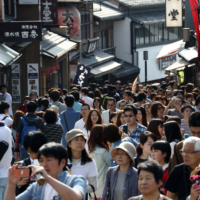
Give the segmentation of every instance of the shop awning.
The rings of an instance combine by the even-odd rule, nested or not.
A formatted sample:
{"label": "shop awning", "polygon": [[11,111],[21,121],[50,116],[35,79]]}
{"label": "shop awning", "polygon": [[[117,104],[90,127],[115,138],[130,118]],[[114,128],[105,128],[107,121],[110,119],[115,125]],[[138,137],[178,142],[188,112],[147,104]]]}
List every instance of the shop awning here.
{"label": "shop awning", "polygon": [[132,65],[132,64],[125,62],[124,61],[120,69],[117,70],[112,72],[113,76],[114,74],[116,78],[119,78],[130,75],[130,74],[139,73],[139,68]]}
{"label": "shop awning", "polygon": [[22,55],[12,49],[5,45],[0,43],[0,67],[5,66],[11,65],[11,64],[21,56]]}
{"label": "shop awning", "polygon": [[140,8],[138,7],[142,8],[146,7],[150,8],[151,7],[155,8],[155,6],[165,5],[165,0],[114,0],[120,3],[121,4],[122,4],[127,7],[131,7]]}
{"label": "shop awning", "polygon": [[125,17],[124,13],[121,12],[115,9],[110,7],[103,4],[100,5],[99,3],[93,3],[93,16],[102,21],[109,20],[119,20],[124,18]]}
{"label": "shop awning", "polygon": [[71,50],[77,47],[77,43],[71,41],[66,37],[61,36],[55,33],[49,31],[43,30],[42,40],[41,45],[42,43],[42,54],[46,56],[52,57],[52,58],[56,57],[58,58],[62,56]]}
{"label": "shop awning", "polygon": [[153,11],[149,12],[135,13],[130,15],[131,19],[137,23],[144,24],[152,24],[160,22],[165,22],[165,11],[163,10],[159,11]]}
{"label": "shop awning", "polygon": [[90,57],[85,57],[83,54],[82,59],[82,64],[83,64],[88,67],[92,67],[96,66],[100,64],[102,64],[111,60],[114,59],[114,56],[103,52],[99,51],[96,50],[93,56],[92,54]]}
{"label": "shop awning", "polygon": [[192,47],[192,48],[185,49],[180,52],[179,51],[179,56],[186,60],[187,61],[191,63],[192,62],[193,62],[198,59],[198,51],[196,47]]}
{"label": "shop awning", "polygon": [[166,70],[164,71],[168,71],[177,69],[185,66],[189,64],[189,62],[185,61],[187,60],[181,59],[177,61],[168,67],[164,69]]}
{"label": "shop awning", "polygon": [[121,64],[114,61],[110,61],[108,62],[107,62],[103,64],[98,66],[91,69],[90,74],[93,74],[95,78],[96,77],[101,76],[105,74],[107,74],[114,70],[118,69],[121,65]]}
{"label": "shop awning", "polygon": [[159,53],[157,57],[156,56],[157,61],[171,56],[174,55],[178,54],[179,52],[183,50],[185,46],[185,42],[182,41],[184,40],[180,40],[180,41],[175,42],[164,46]]}

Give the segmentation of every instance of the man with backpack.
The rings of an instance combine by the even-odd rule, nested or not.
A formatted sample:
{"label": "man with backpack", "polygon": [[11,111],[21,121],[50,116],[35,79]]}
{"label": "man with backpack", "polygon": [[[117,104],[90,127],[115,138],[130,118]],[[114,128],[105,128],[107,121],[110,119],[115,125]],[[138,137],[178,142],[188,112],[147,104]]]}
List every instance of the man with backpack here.
{"label": "man with backpack", "polygon": [[27,110],[28,114],[25,116],[19,119],[17,130],[15,145],[15,160],[17,161],[19,157],[19,151],[20,153],[20,160],[24,159],[28,157],[27,151],[23,148],[23,143],[24,137],[28,132],[33,131],[41,130],[42,132],[44,129],[44,125],[43,120],[36,116],[37,105],[35,102],[31,101],[27,104]]}

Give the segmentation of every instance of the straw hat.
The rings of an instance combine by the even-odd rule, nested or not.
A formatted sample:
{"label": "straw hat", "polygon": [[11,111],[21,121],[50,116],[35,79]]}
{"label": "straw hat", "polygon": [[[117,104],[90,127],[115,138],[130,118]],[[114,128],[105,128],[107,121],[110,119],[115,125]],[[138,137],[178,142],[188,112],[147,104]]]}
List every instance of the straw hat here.
{"label": "straw hat", "polygon": [[59,108],[55,105],[53,105],[49,108],[52,109],[56,112],[58,117],[59,117]]}
{"label": "straw hat", "polygon": [[125,151],[129,156],[132,160],[134,164],[134,158],[136,154],[136,150],[133,144],[129,142],[122,142],[119,146],[115,148],[111,151],[111,155],[114,161],[116,162],[116,159],[115,154],[119,148],[120,149],[121,149]]}

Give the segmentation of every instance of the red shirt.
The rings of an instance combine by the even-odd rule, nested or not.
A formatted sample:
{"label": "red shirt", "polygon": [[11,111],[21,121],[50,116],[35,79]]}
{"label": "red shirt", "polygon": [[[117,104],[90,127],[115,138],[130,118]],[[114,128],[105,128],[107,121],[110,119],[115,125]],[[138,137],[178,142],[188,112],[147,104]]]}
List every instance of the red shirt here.
{"label": "red shirt", "polygon": [[23,111],[26,115],[27,111],[27,109],[24,104],[22,105],[17,109]]}
{"label": "red shirt", "polygon": [[164,165],[163,168],[163,172],[164,172],[161,185],[160,189],[161,193],[165,195],[166,196],[167,195],[167,191],[164,187],[167,181],[169,176],[168,173],[168,163]]}

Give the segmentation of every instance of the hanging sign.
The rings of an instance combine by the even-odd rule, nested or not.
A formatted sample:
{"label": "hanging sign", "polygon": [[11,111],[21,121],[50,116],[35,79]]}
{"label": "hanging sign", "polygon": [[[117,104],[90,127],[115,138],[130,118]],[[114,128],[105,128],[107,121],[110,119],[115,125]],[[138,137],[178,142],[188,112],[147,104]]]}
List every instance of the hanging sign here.
{"label": "hanging sign", "polygon": [[166,27],[182,27],[183,25],[182,8],[183,10],[182,5],[182,0],[166,0]]}
{"label": "hanging sign", "polygon": [[38,0],[19,0],[19,5],[38,5]]}
{"label": "hanging sign", "polygon": [[81,64],[77,66],[77,72],[75,76],[74,83],[74,84],[78,84],[82,87],[84,87],[86,84],[89,77],[90,72],[90,68],[85,66],[86,65]]}
{"label": "hanging sign", "polygon": [[97,42],[99,39],[100,38],[96,38],[92,39],[88,39],[88,45],[86,54],[93,54],[95,51],[97,47]]}
{"label": "hanging sign", "polygon": [[12,86],[12,102],[15,103],[21,103],[21,92],[20,77],[20,64],[12,64],[11,66],[11,70]]}
{"label": "hanging sign", "polygon": [[160,70],[162,70],[168,67],[174,63],[175,61],[176,63],[176,55],[172,55],[174,56],[171,56],[164,58],[158,61],[160,61]]}
{"label": "hanging sign", "polygon": [[29,95],[31,90],[35,90],[37,93],[38,96],[39,94],[39,77],[38,64],[36,63],[29,63],[27,66],[27,72],[28,88],[28,93]]}
{"label": "hanging sign", "polygon": [[57,12],[57,0],[41,0],[41,19],[44,24],[56,24],[58,23]]}

